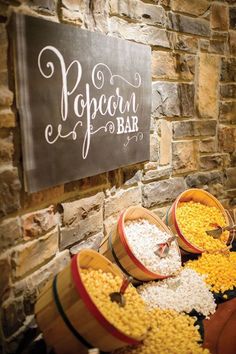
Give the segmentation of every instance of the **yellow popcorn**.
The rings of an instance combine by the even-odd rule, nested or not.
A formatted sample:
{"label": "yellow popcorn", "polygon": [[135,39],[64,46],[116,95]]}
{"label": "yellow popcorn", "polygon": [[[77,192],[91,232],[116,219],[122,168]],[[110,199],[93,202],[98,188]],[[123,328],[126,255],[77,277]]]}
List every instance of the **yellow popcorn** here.
{"label": "yellow popcorn", "polygon": [[207,234],[206,231],[216,228],[211,224],[216,224],[222,227],[227,225],[224,216],[221,211],[217,208],[213,206],[209,206],[202,204],[198,202],[191,201],[189,202],[184,202],[180,203],[176,211],[176,218],[181,231],[185,238],[192,244],[203,250],[210,252],[213,252],[221,250],[226,249],[227,245],[226,244],[228,239],[229,233],[228,231],[223,232],[219,239],[215,239]]}
{"label": "yellow popcorn", "polygon": [[199,259],[192,261],[188,261],[184,267],[189,267],[194,270],[201,274],[206,274],[205,282],[210,286],[212,291],[217,292],[221,292],[223,293],[228,290],[232,290],[236,285],[236,252],[230,252],[227,254],[211,254],[203,253]]}
{"label": "yellow popcorn", "polygon": [[149,312],[149,321],[151,328],[149,331],[142,344],[134,347],[125,348],[114,352],[117,354],[158,354],[156,353],[165,354],[210,354],[209,349],[204,349],[198,343],[201,339],[200,335],[197,329],[194,325],[195,319],[184,314],[180,314],[173,310],[162,310],[158,308]]}
{"label": "yellow popcorn", "polygon": [[81,276],[87,291],[97,307],[107,320],[115,326],[119,330],[127,335],[137,339],[142,339],[147,332],[148,324],[148,317],[145,304],[141,297],[137,292],[135,288],[130,284],[127,288],[124,295],[126,302],[124,307],[120,307],[118,303],[111,301],[109,295],[113,292],[119,292],[122,281],[121,276],[116,276],[111,273],[107,273],[100,270],[96,270],[89,268],[87,269],[81,269]]}

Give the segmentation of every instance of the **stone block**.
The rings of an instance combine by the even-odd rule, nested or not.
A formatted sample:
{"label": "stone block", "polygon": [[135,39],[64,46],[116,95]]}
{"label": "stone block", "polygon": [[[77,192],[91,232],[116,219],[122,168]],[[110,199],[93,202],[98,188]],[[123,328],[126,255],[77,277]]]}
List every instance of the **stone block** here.
{"label": "stone block", "polygon": [[153,95],[152,110],[153,116],[158,118],[165,117],[193,116],[194,112],[194,85],[190,84],[179,83],[161,82],[153,82]]}
{"label": "stone block", "polygon": [[181,142],[176,142],[172,143],[172,162],[173,170],[177,173],[184,173],[193,171],[197,170],[198,166],[198,154],[199,146],[198,141],[179,141]]}
{"label": "stone block", "polygon": [[167,28],[173,30],[180,32],[183,32],[197,35],[202,36],[210,36],[210,26],[208,21],[204,19],[200,18],[194,18],[170,12],[169,11],[168,16]]}
{"label": "stone block", "polygon": [[232,55],[236,55],[236,31],[231,30],[230,32],[229,30],[229,46],[230,52]]}
{"label": "stone block", "polygon": [[173,138],[176,139],[187,137],[212,136],[216,134],[216,129],[217,121],[215,120],[206,120],[202,121],[196,120],[192,120],[190,121],[184,121],[174,122],[172,123],[173,131]]}
{"label": "stone block", "polygon": [[174,33],[173,41],[174,49],[179,50],[186,52],[192,53],[196,53],[198,49],[198,39],[194,37],[185,35],[180,33]]}
{"label": "stone block", "polygon": [[230,29],[235,30],[236,30],[236,7],[229,7],[229,25]]}
{"label": "stone block", "polygon": [[234,127],[220,125],[219,128],[218,133],[218,137],[219,147],[220,151],[225,152],[231,153],[235,151],[236,147],[236,128]]}
{"label": "stone block", "polygon": [[204,153],[213,153],[217,151],[217,142],[215,138],[207,138],[209,139],[204,139],[199,142],[199,152]]}
{"label": "stone block", "polygon": [[7,254],[6,256],[2,256],[0,259],[0,271],[1,275],[0,280],[0,302],[2,302],[2,299],[4,295],[9,289],[9,285],[11,269],[9,261]]}
{"label": "stone block", "polygon": [[81,220],[85,220],[87,218],[92,215],[96,215],[103,207],[104,199],[105,197],[103,192],[100,192],[93,196],[81,199],[71,202],[66,202],[61,204],[61,206],[63,210],[63,225],[66,226],[74,226],[78,225],[81,221]]}
{"label": "stone block", "polygon": [[0,171],[0,217],[6,215],[19,209],[20,207],[20,190],[21,186],[18,175],[18,172],[16,168],[7,166],[6,168],[1,168]]}
{"label": "stone block", "polygon": [[101,232],[92,236],[76,245],[71,248],[70,249],[71,256],[77,254],[80,250],[85,249],[92,249],[98,251],[98,250],[103,238],[104,237],[102,232]]}
{"label": "stone block", "polygon": [[46,15],[53,15],[56,13],[57,9],[57,4],[56,0],[31,0],[29,5],[35,10]]}
{"label": "stone block", "polygon": [[206,185],[213,184],[218,184],[216,183],[222,184],[223,182],[224,176],[222,171],[214,171],[212,172],[197,172],[193,174],[189,174],[186,178],[186,182],[188,187],[191,188],[201,188]]}
{"label": "stone block", "polygon": [[220,61],[219,56],[214,55],[206,53],[200,53],[199,68],[199,78],[197,91],[198,101],[198,109],[200,116],[205,117],[216,117],[218,108],[218,78],[220,67]]}
{"label": "stone block", "polygon": [[227,168],[225,171],[226,176],[226,180],[225,185],[227,189],[236,189],[236,167],[230,167],[232,168]]}
{"label": "stone block", "polygon": [[217,39],[212,39],[210,40],[209,53],[216,54],[225,54],[227,50],[227,42],[225,40]]}
{"label": "stone block", "polygon": [[200,0],[192,2],[188,0],[172,0],[171,3],[171,9],[174,11],[180,12],[187,13],[191,15],[197,16],[201,16],[209,9],[210,5],[210,1],[206,0]]}
{"label": "stone block", "polygon": [[117,190],[115,194],[113,195],[108,196],[105,200],[105,204],[104,217],[106,219],[111,216],[113,215],[117,216],[122,210],[129,207],[129,206],[138,205],[142,203],[142,201],[141,190],[139,186],[138,187],[134,187],[127,189],[121,189]]}
{"label": "stone block", "polygon": [[9,337],[19,329],[22,325],[25,319],[25,315],[24,311],[23,300],[22,298],[15,299],[11,298],[13,299],[10,299],[2,305],[2,318],[1,316],[2,327],[3,333],[5,337]]}
{"label": "stone block", "polygon": [[10,91],[6,86],[2,86],[1,84],[0,89],[0,107],[10,107],[12,105],[13,101],[13,95],[12,91]]}
{"label": "stone block", "polygon": [[166,30],[157,28],[153,26],[148,26],[148,25],[128,23],[128,22],[114,16],[109,19],[109,31],[111,35],[120,37],[126,39],[149,45],[162,47],[165,48],[170,48],[170,42],[169,35]]}
{"label": "stone block", "polygon": [[172,178],[170,179],[157,182],[152,182],[142,187],[143,191],[143,206],[147,208],[153,207],[154,206],[158,206],[167,203],[173,202],[179,194],[183,192],[186,188],[186,185],[183,178],[182,177],[178,177],[176,178]]}
{"label": "stone block", "polygon": [[0,226],[0,249],[2,250],[7,249],[15,245],[23,240],[22,233],[20,218],[19,217],[15,217],[13,218],[5,219],[1,221]]}
{"label": "stone block", "polygon": [[170,52],[154,51],[152,53],[152,77],[156,79],[161,79],[182,80],[189,81],[193,79],[194,74],[195,70],[195,57],[192,55],[174,53]]}
{"label": "stone block", "polygon": [[171,123],[167,121],[162,119],[160,123],[160,136],[161,134],[160,143],[160,153],[159,162],[160,166],[162,166],[167,165],[171,163],[172,153],[172,147],[171,143],[172,139],[172,132]]}
{"label": "stone block", "polygon": [[40,236],[46,233],[60,223],[60,214],[55,212],[53,206],[50,207],[42,210],[41,210],[24,215],[21,219],[22,220],[22,224],[23,234],[24,238],[32,238]]}
{"label": "stone block", "polygon": [[135,165],[124,168],[122,168],[123,180],[124,185],[128,187],[135,186],[137,186],[139,182],[140,182],[142,178],[142,174],[143,164],[142,165],[138,164],[139,165]]}
{"label": "stone block", "polygon": [[15,279],[21,278],[32,272],[42,265],[47,261],[48,261],[55,255],[58,250],[58,229],[57,227],[46,235],[36,240],[28,242],[22,245],[17,246],[12,253],[12,260],[13,274]]}
{"label": "stone block", "polygon": [[236,102],[232,101],[222,101],[220,102],[219,111],[219,121],[222,122],[234,124],[236,124]]}
{"label": "stone block", "polygon": [[26,209],[35,208],[36,206],[41,207],[47,206],[53,203],[55,204],[62,200],[64,196],[65,198],[64,191],[64,185],[59,185],[61,186],[57,186],[34,193],[30,194],[26,193],[23,194],[22,203],[22,204],[25,210]]}
{"label": "stone block", "polygon": [[213,3],[211,6],[211,17],[210,15],[211,28],[215,30],[226,31],[228,28],[228,21],[229,23],[228,16],[228,6],[224,4],[220,3]]}
{"label": "stone block", "polygon": [[166,179],[170,178],[172,172],[172,168],[170,167],[160,167],[157,169],[158,168],[151,170],[147,170],[144,175],[142,181],[143,183],[147,183],[160,180],[162,179]]}
{"label": "stone block", "polygon": [[165,26],[165,11],[162,6],[157,6],[159,5],[153,4],[145,3],[139,0],[133,0],[132,2],[128,2],[125,0],[110,0],[110,11],[111,15],[125,16],[133,20],[140,21],[143,23],[146,23],[154,25]]}
{"label": "stone block", "polygon": [[222,98],[229,99],[233,98],[233,100],[236,96],[236,84],[225,84],[220,86],[220,94]]}
{"label": "stone block", "polygon": [[11,133],[9,136],[2,138],[0,138],[0,164],[7,164],[12,163],[14,149],[13,142],[13,137]]}
{"label": "stone block", "polygon": [[205,170],[211,170],[218,169],[222,169],[224,165],[224,157],[221,155],[213,154],[215,155],[210,154],[212,155],[205,155],[200,157],[200,161],[199,163],[200,169]]}
{"label": "stone block", "polygon": [[220,80],[224,82],[233,81],[231,82],[236,82],[236,58],[227,58],[229,59],[223,58],[222,60],[221,67],[221,71]]}
{"label": "stone block", "polygon": [[16,124],[15,116],[11,109],[7,108],[2,108],[4,109],[0,109],[0,128],[14,128]]}
{"label": "stone block", "polygon": [[[79,11],[73,11],[64,7],[61,7],[61,17],[63,22],[65,23],[74,24],[78,26],[80,26],[83,24],[84,14],[83,12]],[[66,2],[64,1],[63,1],[64,3]]]}
{"label": "stone block", "polygon": [[150,137],[150,161],[154,162],[158,161],[159,151],[159,143],[157,134],[155,133],[156,134],[151,134]]}

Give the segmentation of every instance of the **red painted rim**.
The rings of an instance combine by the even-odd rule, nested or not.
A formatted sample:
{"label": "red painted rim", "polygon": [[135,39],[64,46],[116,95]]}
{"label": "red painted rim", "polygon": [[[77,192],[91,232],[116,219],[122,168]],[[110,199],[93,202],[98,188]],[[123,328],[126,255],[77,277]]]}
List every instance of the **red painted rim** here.
{"label": "red painted rim", "polygon": [[151,278],[157,279],[157,277],[160,279],[165,279],[169,277],[169,276],[160,275],[160,274],[149,271],[135,256],[132,252],[130,248],[126,239],[124,227],[124,217],[125,211],[123,211],[120,216],[118,222],[118,232],[121,242],[125,249],[128,255],[134,264],[142,271],[149,276],[153,277]]}
{"label": "red painted rim", "polygon": [[109,333],[121,341],[131,345],[136,345],[140,343],[141,342],[137,340],[127,336],[121,332],[108,321],[102,314],[92,300],[83,284],[80,273],[79,268],[77,265],[77,257],[79,257],[79,254],[73,257],[71,263],[71,267],[72,275],[74,282],[74,283],[79,294],[85,305],[89,311],[96,319],[108,332]]}
{"label": "red painted rim", "polygon": [[205,251],[201,249],[196,247],[188,241],[182,233],[179,227],[177,222],[176,213],[177,205],[180,199],[179,198],[174,202],[173,207],[173,211],[174,215],[173,222],[174,220],[174,225],[178,234],[184,243],[191,249],[196,252],[200,254],[204,252]]}

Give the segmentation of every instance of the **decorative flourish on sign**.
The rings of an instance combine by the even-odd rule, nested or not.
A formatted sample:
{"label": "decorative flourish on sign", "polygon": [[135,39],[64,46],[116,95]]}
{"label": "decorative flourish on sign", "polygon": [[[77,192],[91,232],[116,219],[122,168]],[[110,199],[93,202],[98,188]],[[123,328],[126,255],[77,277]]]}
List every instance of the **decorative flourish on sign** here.
{"label": "decorative flourish on sign", "polygon": [[97,129],[98,130],[93,131],[94,127],[91,125],[90,124],[91,134],[96,134],[98,131],[103,130],[106,132],[109,131],[109,133],[113,134],[115,130],[115,126],[113,122],[112,121],[108,121],[110,122],[107,122],[105,126],[102,126]]}
{"label": "decorative flourish on sign", "polygon": [[[104,68],[107,70],[110,76],[110,80],[109,81],[111,85],[114,85],[114,78],[116,78],[120,79],[125,82],[129,85],[135,88],[139,88],[141,84],[141,78],[140,74],[136,72],[135,74],[134,81],[136,83],[132,83],[127,80],[127,79],[120,75],[114,75],[111,70],[106,64],[102,63],[99,63],[95,65],[92,72],[92,80],[93,84],[97,89],[101,89],[103,86],[105,81],[105,77],[104,72],[98,67]],[[96,82],[97,80],[97,84]]]}
{"label": "decorative flourish on sign", "polygon": [[140,132],[136,135],[134,135],[130,137],[131,136],[127,136],[127,141],[128,142],[124,143],[124,145],[126,148],[127,146],[132,139],[133,139],[133,141],[137,142],[139,140],[141,141],[142,140],[144,136],[142,132]]}

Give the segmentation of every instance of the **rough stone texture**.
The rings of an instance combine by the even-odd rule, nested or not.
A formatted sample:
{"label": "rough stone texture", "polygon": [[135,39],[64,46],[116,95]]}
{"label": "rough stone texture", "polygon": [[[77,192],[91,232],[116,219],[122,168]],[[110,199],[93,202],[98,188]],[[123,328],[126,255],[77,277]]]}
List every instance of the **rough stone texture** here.
{"label": "rough stone texture", "polygon": [[167,165],[171,163],[172,153],[172,148],[171,144],[172,136],[171,123],[167,121],[162,119],[160,125],[160,136],[161,134],[160,143],[160,153],[159,162],[160,166]]}
{"label": "rough stone texture", "polygon": [[172,168],[168,167],[162,167],[160,168],[146,171],[142,179],[143,182],[146,183],[163,179],[167,179],[170,178],[172,170]]}
{"label": "rough stone texture", "polygon": [[231,101],[233,102],[226,101],[228,102],[220,102],[219,111],[219,118],[220,122],[230,123],[232,124],[236,124],[236,113],[235,115],[236,109],[236,102]]}
{"label": "rough stone texture", "polygon": [[183,178],[179,177],[178,178],[168,179],[170,180],[165,180],[157,182],[153,182],[143,186],[143,206],[148,208],[156,205],[157,206],[165,203],[169,203],[173,201],[178,195],[186,189],[186,185]]}
{"label": "rough stone texture", "polygon": [[229,24],[230,29],[236,30],[236,7],[230,7],[229,10],[229,23],[230,25]]}
{"label": "rough stone texture", "polygon": [[50,206],[52,207],[46,209],[40,210],[39,211],[27,214],[22,217],[22,223],[23,235],[26,239],[40,236],[46,233],[51,229],[57,225],[58,225],[60,220],[59,215],[59,214],[55,212],[53,206]]}
{"label": "rough stone texture", "polygon": [[236,82],[236,58],[232,58],[228,59],[223,58],[222,60],[221,69],[221,75],[220,77],[221,81],[226,82],[230,81],[235,82]]}
{"label": "rough stone texture", "polygon": [[186,179],[187,186],[190,188],[200,188],[204,186],[205,185],[220,183],[221,185],[223,182],[224,177],[222,171],[215,171],[213,172],[197,172],[193,174],[187,176]]}
{"label": "rough stone texture", "polygon": [[203,117],[216,117],[217,115],[218,88],[218,76],[220,65],[220,60],[218,56],[205,53],[200,53],[199,68],[199,78],[197,94],[198,96],[198,106],[199,114]]}
{"label": "rough stone texture", "polygon": [[10,107],[12,105],[13,101],[13,95],[12,91],[11,91],[5,86],[0,86],[0,107]]}
{"label": "rough stone texture", "polygon": [[119,190],[113,195],[107,196],[109,197],[105,199],[105,209],[104,218],[106,219],[110,216],[114,214],[120,213],[122,210],[130,206],[138,204],[141,204],[141,191],[140,187],[132,187],[132,188],[125,190],[121,189]]}
{"label": "rough stone texture", "polygon": [[221,155],[207,155],[205,156],[201,156],[200,159],[200,168],[203,170],[210,170],[219,169],[223,168],[224,164],[224,157]]}
{"label": "rough stone texture", "polygon": [[7,214],[15,211],[19,209],[20,207],[20,191],[21,185],[18,176],[18,172],[16,168],[6,166],[8,167],[4,168],[0,168],[0,217]]}
{"label": "rough stone texture", "polygon": [[101,232],[92,236],[76,245],[71,248],[70,249],[70,253],[73,255],[77,254],[80,250],[85,249],[93,249],[97,251],[99,251],[98,250],[103,238],[104,237],[102,232]]}
{"label": "rough stone texture", "polygon": [[168,29],[175,30],[175,31],[184,32],[201,36],[209,36],[210,34],[210,28],[209,23],[207,20],[199,18],[191,18],[187,16],[169,12],[167,25]]}
{"label": "rough stone texture", "polygon": [[156,28],[156,27],[145,25],[135,24],[129,23],[125,21],[114,16],[109,19],[109,32],[114,36],[122,37],[123,38],[141,43],[150,45],[155,46],[159,46],[165,48],[170,48],[170,40],[168,34],[165,30]]}
{"label": "rough stone texture", "polygon": [[145,3],[139,0],[135,0],[128,2],[125,0],[110,0],[111,15],[115,15],[124,16],[134,20],[142,21],[144,23],[148,23],[154,25],[165,26],[165,12],[162,6],[157,6],[159,5]]}
{"label": "rough stone texture", "polygon": [[99,189],[99,192],[102,188],[106,187],[109,188],[109,183],[107,173],[103,173],[101,174],[84,178],[80,180],[75,181],[65,184],[64,191],[65,189],[65,193],[69,193],[78,191],[82,192],[88,190],[88,189],[93,190],[94,190],[94,195]]}
{"label": "rough stone texture", "polygon": [[5,138],[1,139],[0,137],[0,164],[4,164],[11,163],[12,161],[14,149],[13,142],[13,138],[11,133],[10,135]]}
{"label": "rough stone texture", "polygon": [[9,337],[21,327],[23,322],[25,319],[24,309],[23,304],[22,298],[17,298],[19,299],[11,299],[2,305],[2,317],[1,319],[3,332],[5,337]]}
{"label": "rough stone texture", "polygon": [[194,112],[194,85],[190,84],[181,84],[166,82],[154,82],[152,88],[153,86],[153,97],[152,108],[153,116],[160,118],[160,117],[193,116]]}
{"label": "rough stone texture", "polygon": [[152,51],[152,74],[153,78],[158,79],[162,79],[183,80],[188,81],[192,80],[195,70],[195,57],[192,55],[181,55],[177,53],[156,51]]}
{"label": "rough stone texture", "polygon": [[56,11],[56,0],[31,0],[30,5],[33,9],[38,11],[47,15],[54,15]]}
{"label": "rough stone texture", "polygon": [[210,5],[210,1],[206,0],[202,0],[192,1],[192,2],[188,0],[172,0],[171,3],[171,9],[174,11],[182,12],[190,14],[190,15],[201,16],[209,9]]}
{"label": "rough stone texture", "polygon": [[16,218],[11,218],[3,220],[0,224],[0,234],[1,246],[1,250],[7,249],[15,245],[23,240],[21,226],[20,218],[18,217],[14,217]]}
{"label": "rough stone texture", "polygon": [[11,109],[7,108],[2,108],[4,109],[0,109],[0,128],[14,128],[15,126],[15,116]]}
{"label": "rough stone texture", "polygon": [[225,172],[226,174],[226,181],[225,185],[227,189],[236,189],[236,167],[231,167],[233,168],[227,168]]}
{"label": "rough stone texture", "polygon": [[4,256],[0,258],[0,275],[1,273],[0,282],[0,302],[2,302],[2,297],[3,299],[4,294],[8,289],[9,285],[10,275],[11,269],[8,257],[6,255],[4,258]]}
{"label": "rough stone texture", "polygon": [[199,142],[199,151],[202,153],[213,153],[217,151],[217,143],[215,138],[210,138],[208,139],[204,139]]}
{"label": "rough stone texture", "polygon": [[159,146],[158,137],[156,133],[155,134],[151,134],[150,137],[150,155],[149,160],[153,162],[158,161],[159,151]]}
{"label": "rough stone texture", "polygon": [[210,15],[211,28],[215,30],[219,30],[226,31],[228,28],[228,6],[224,4],[217,3],[213,3],[211,7],[211,17]]}
{"label": "rough stone texture", "polygon": [[165,220],[166,214],[169,208],[169,206],[166,206],[164,207],[152,209],[152,212],[157,215],[160,219]]}
{"label": "rough stone texture", "polygon": [[219,144],[220,151],[227,152],[234,152],[234,151],[236,148],[236,128],[234,127],[224,126],[220,125],[218,134]]}
{"label": "rough stone texture", "polygon": [[55,254],[58,250],[58,230],[57,228],[52,231],[46,235],[38,239],[16,247],[12,253],[12,263],[14,275],[16,279],[26,275],[33,271],[38,267],[51,259]]}
{"label": "rough stone texture", "polygon": [[231,98],[235,98],[236,96],[236,84],[224,84],[226,85],[221,85],[220,88],[220,94],[222,98],[227,98],[225,99]]}
{"label": "rough stone texture", "polygon": [[53,203],[57,203],[57,202],[61,201],[64,196],[64,185],[60,185],[62,186],[57,186],[34,193],[30,194],[24,194],[22,200],[22,207],[25,209],[34,208],[36,205],[40,208],[45,207]]}
{"label": "rough stone texture", "polygon": [[192,37],[177,33],[175,33],[173,39],[173,45],[175,50],[180,50],[185,52],[196,53],[198,48],[198,39],[194,37]]}
{"label": "rough stone texture", "polygon": [[229,32],[229,44],[230,52],[232,55],[236,55],[236,31],[232,31],[234,30],[230,31]]}
{"label": "rough stone texture", "polygon": [[212,39],[211,41],[210,39],[209,53],[220,54],[225,54],[227,49],[227,42],[225,40],[217,39]]}
{"label": "rough stone texture", "polygon": [[191,121],[185,121],[173,122],[172,126],[173,128],[173,138],[176,139],[187,137],[212,136],[216,134],[216,129],[217,121],[215,120],[207,120],[201,121],[197,120],[193,120]]}
{"label": "rough stone texture", "polygon": [[173,170],[178,173],[184,173],[196,170],[198,166],[198,141],[182,141],[180,142],[176,142],[172,143],[172,162]]}
{"label": "rough stone texture", "polygon": [[79,242],[83,239],[102,231],[103,229],[103,213],[104,193],[99,193],[92,197],[82,199],[78,201],[67,203],[61,204],[64,210],[63,219],[63,224],[65,227],[61,228],[60,233],[60,250]]}
{"label": "rough stone texture", "polygon": [[137,186],[140,181],[141,181],[142,177],[142,172],[143,164],[141,165],[132,165],[128,167],[122,169],[123,175],[123,182],[125,186]]}

